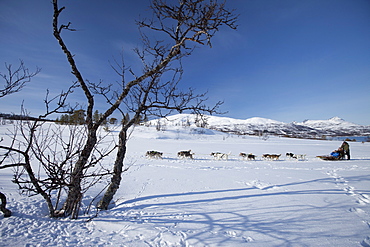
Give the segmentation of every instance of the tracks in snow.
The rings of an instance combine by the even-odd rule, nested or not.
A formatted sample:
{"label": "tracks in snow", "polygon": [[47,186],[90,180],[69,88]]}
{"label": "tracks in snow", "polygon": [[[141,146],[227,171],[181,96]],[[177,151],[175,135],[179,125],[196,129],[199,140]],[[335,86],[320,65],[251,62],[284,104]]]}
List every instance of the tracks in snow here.
{"label": "tracks in snow", "polygon": [[337,169],[333,169],[335,170],[328,171],[327,174],[334,179],[337,186],[339,188],[346,192],[347,195],[352,196],[355,198],[357,203],[361,205],[366,205],[370,204],[370,197],[367,195],[363,193],[357,191],[354,187],[349,185],[347,180],[346,180],[341,176],[337,173]]}
{"label": "tracks in snow", "polygon": [[[361,208],[361,206],[370,206],[370,197],[366,194],[360,192],[356,190],[356,188],[350,185],[348,181],[337,173],[337,169],[335,169],[327,172],[327,176],[328,175],[335,180],[335,183],[337,187],[343,190],[346,194],[346,195],[354,197],[356,202],[359,206],[350,208],[349,211],[354,213],[358,215],[361,219],[363,223],[365,223],[370,229],[370,216],[366,211]],[[370,247],[370,235],[369,235],[361,242],[361,246],[366,247]]]}

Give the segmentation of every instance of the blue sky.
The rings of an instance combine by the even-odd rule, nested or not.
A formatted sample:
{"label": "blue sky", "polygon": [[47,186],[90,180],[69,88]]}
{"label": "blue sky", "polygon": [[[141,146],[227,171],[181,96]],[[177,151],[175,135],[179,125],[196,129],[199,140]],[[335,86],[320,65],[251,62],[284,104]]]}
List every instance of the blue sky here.
{"label": "blue sky", "polygon": [[[239,15],[238,27],[236,31],[223,28],[214,38],[212,48],[200,47],[194,51],[193,55],[184,59],[183,64],[185,72],[181,84],[183,88],[193,87],[199,92],[208,91],[210,103],[220,100],[226,101],[220,110],[229,112],[223,116],[243,119],[254,117],[264,117],[284,122],[301,121],[308,119],[327,119],[337,116],[354,123],[370,125],[370,0],[228,0],[227,5]],[[0,0],[0,71],[5,72],[4,62],[16,65],[21,58],[32,72],[38,65],[43,71],[36,77],[18,94],[0,99],[0,112],[10,112],[19,113],[22,100],[32,116],[44,112],[43,103],[46,89],[50,90],[52,95],[65,88],[74,80],[66,60],[52,34],[52,6],[51,1],[14,0],[10,1]],[[109,61],[119,57],[123,49],[126,66],[136,67],[139,62],[131,50],[141,43],[135,20],[148,15],[148,0],[126,1],[76,0],[72,2],[60,0],[60,5],[67,6],[61,18],[66,22],[71,21],[73,26],[78,32],[64,32],[64,38],[77,61],[79,68],[87,80],[110,82],[119,80],[110,67]],[[79,97],[77,92],[72,100],[78,101]],[[103,107],[105,102],[98,102],[97,107]]]}

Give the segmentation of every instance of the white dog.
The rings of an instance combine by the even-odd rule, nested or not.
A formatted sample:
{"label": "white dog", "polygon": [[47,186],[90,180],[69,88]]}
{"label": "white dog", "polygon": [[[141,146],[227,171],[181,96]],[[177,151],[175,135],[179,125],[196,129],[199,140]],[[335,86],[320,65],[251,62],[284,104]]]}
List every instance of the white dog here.
{"label": "white dog", "polygon": [[293,158],[297,159],[298,160],[306,160],[306,154],[294,154]]}
{"label": "white dog", "polygon": [[228,154],[224,153],[216,152],[211,152],[213,153],[209,154],[218,160],[223,160],[221,159],[228,160],[228,156],[232,153],[230,151]]}

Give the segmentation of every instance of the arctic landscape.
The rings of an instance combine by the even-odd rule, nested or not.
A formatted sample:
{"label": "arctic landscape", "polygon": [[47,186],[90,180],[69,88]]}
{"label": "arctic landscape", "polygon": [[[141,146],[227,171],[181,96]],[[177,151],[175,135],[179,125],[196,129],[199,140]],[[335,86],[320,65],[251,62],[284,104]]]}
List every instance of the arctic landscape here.
{"label": "arctic landscape", "polygon": [[[286,124],[272,120],[260,118],[241,120],[208,116],[203,122],[192,115],[181,114],[139,125],[132,129],[125,161],[126,170],[119,190],[108,211],[97,211],[95,204],[107,182],[103,181],[84,194],[83,204],[77,221],[68,218],[54,219],[49,217],[47,207],[41,196],[28,197],[20,194],[16,184],[12,183],[13,169],[0,169],[0,191],[7,196],[7,208],[12,211],[12,216],[6,218],[0,213],[0,246],[128,246],[132,247],[151,246],[335,246],[342,247],[355,246],[370,247],[370,142],[362,141],[350,142],[351,160],[325,161],[315,157],[319,155],[328,155],[340,146],[342,141],[331,137],[357,135],[365,138],[369,133],[369,126],[356,125],[337,118],[321,121],[308,120],[301,123]],[[10,144],[8,133],[14,127],[9,123],[0,126],[0,135],[3,144]],[[161,158],[151,158],[146,156],[147,151],[157,151],[163,153]],[[177,157],[177,152],[191,150],[192,158]],[[115,139],[119,130],[119,126],[110,126],[110,137]],[[282,154],[278,159],[263,159],[262,154]],[[255,159],[242,158],[239,153],[256,155]],[[287,157],[285,153],[302,154],[297,158]],[[209,154],[218,152],[227,156],[215,157]],[[113,164],[114,156],[103,161]],[[46,126],[55,125],[47,122]]]}

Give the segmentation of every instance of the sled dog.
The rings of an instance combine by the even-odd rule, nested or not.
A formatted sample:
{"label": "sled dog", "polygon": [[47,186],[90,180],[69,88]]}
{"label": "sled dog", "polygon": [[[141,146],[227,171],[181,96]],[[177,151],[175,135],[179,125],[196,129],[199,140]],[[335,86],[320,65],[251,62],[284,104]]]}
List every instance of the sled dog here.
{"label": "sled dog", "polygon": [[306,158],[306,154],[296,154],[292,157],[298,160],[305,160]]}
{"label": "sled dog", "polygon": [[218,160],[219,160],[223,159],[228,160],[228,158],[231,153],[230,151],[228,154],[224,153],[216,152],[212,152],[210,155],[217,159]]}
{"label": "sled dog", "polygon": [[154,151],[147,151],[146,153],[146,157],[151,158],[162,158],[163,153],[162,152]]}
{"label": "sled dog", "polygon": [[263,154],[263,156],[261,156],[265,159],[272,160],[278,160],[281,155],[282,154],[276,155],[278,154]]}
{"label": "sled dog", "polygon": [[183,158],[189,158],[193,159],[193,153],[191,153],[191,150],[187,150],[189,151],[179,151],[177,154],[178,157]]}
{"label": "sled dog", "polygon": [[239,156],[240,156],[244,159],[247,158],[249,160],[255,160],[257,156],[252,154],[252,153],[247,154],[245,153],[240,153]]}

